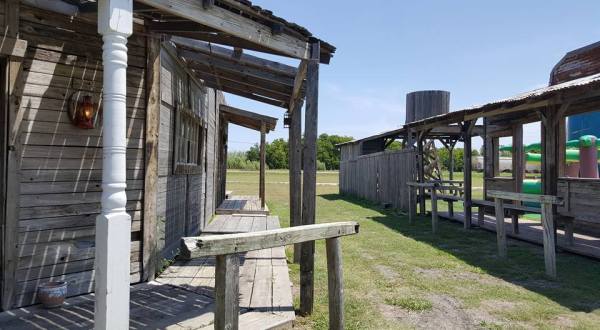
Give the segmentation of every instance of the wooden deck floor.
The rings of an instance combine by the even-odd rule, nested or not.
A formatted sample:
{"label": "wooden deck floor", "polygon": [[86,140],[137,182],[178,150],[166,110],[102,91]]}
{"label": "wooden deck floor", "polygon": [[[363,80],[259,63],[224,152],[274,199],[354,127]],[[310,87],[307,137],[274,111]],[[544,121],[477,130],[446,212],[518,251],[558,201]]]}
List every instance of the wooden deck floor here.
{"label": "wooden deck floor", "polygon": [[[568,245],[563,230],[557,229],[557,246],[564,251],[598,259],[600,259],[600,238],[576,233],[574,235],[574,245]],[[543,245],[542,227],[540,221],[535,221],[519,218],[519,234],[512,233],[512,226],[510,218],[505,218],[505,225],[507,236],[516,239],[540,245]],[[496,233],[495,216],[486,215],[484,220],[483,229]],[[454,212],[454,217],[450,218],[447,212],[440,212],[440,217],[463,223],[464,223],[464,213],[460,212]],[[477,227],[477,217],[473,216],[472,224]]]}
{"label": "wooden deck floor", "polygon": [[[214,257],[197,259],[186,262],[178,261],[169,267],[153,282],[131,286],[130,329],[211,329],[214,317]],[[293,308],[292,291],[284,249],[284,247],[249,252],[240,256],[240,329],[274,329],[291,328],[295,316]],[[93,329],[94,298],[92,294],[69,298],[63,307],[58,309],[44,309],[38,305],[0,313],[0,329]],[[206,233],[223,233],[256,231],[279,228],[278,217],[270,216],[249,215],[245,216],[222,215],[216,217],[206,228]]]}
{"label": "wooden deck floor", "polygon": [[267,215],[269,214],[269,210],[267,206],[263,209],[261,205],[260,199],[256,196],[231,196],[231,197],[223,201],[216,210],[216,214],[220,215],[235,214],[252,214]]}

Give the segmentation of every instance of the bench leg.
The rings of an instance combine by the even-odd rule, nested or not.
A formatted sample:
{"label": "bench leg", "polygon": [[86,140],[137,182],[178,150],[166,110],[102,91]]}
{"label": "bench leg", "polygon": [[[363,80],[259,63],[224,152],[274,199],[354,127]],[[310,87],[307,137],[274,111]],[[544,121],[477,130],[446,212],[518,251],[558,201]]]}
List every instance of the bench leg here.
{"label": "bench leg", "polygon": [[448,213],[450,218],[453,218],[454,217],[453,202],[454,201],[448,201]]}
{"label": "bench leg", "polygon": [[478,225],[481,229],[484,225],[484,218],[485,214],[484,211],[484,207],[480,206],[479,208],[478,206],[478,215],[477,222],[478,220]]}
{"label": "bench leg", "polygon": [[507,255],[507,246],[505,226],[504,219],[504,215],[503,200],[499,198],[495,198],[495,206],[496,226],[498,253],[501,258],[505,258]]}
{"label": "bench leg", "polygon": [[437,232],[438,224],[437,200],[437,194],[435,190],[436,189],[432,189],[431,198],[431,206],[432,210],[431,214],[432,218],[432,231],[434,235]]}
{"label": "bench leg", "polygon": [[542,207],[543,237],[544,254],[546,273],[550,278],[556,278],[556,255],[555,244],[554,227],[554,223],[551,204],[543,204]]}
{"label": "bench leg", "polygon": [[519,215],[515,213],[514,212],[511,216],[511,220],[512,226],[513,234],[519,234]]}
{"label": "bench leg", "polygon": [[563,218],[565,223],[565,237],[566,243],[569,247],[570,246],[574,245],[574,227],[573,218],[568,217],[564,217],[566,218]]}

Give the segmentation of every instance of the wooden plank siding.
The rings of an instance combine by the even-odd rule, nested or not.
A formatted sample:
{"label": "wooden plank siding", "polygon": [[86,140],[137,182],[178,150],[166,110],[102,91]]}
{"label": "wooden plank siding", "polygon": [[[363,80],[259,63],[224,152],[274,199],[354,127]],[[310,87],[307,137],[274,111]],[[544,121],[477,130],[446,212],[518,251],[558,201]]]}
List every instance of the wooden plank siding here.
{"label": "wooden plank siding", "polygon": [[394,208],[408,210],[408,193],[406,184],[413,177],[415,152],[408,149],[390,152],[382,152],[359,156],[357,149],[358,144],[346,144],[341,147],[340,178],[340,193],[358,197],[382,204],[388,204]]}
{"label": "wooden plank siding", "polygon": [[[95,218],[100,212],[102,156],[102,126],[100,121],[95,129],[80,129],[71,124],[67,111],[72,93],[81,92],[92,95],[98,100],[102,90],[102,41],[94,24],[21,5],[19,19],[19,37],[29,42],[22,65],[23,89],[18,91],[20,120],[16,137],[20,147],[17,151],[19,171],[8,175],[17,177],[20,183],[19,212],[17,227],[17,253],[18,259],[12,308],[36,303],[35,292],[39,284],[51,280],[68,280],[70,296],[91,292],[94,287],[94,256]],[[127,72],[127,135],[128,139],[127,160],[127,210],[132,217],[131,250],[131,282],[140,282],[142,208],[144,183],[145,79],[146,54],[145,37],[135,34],[128,41],[129,66]]]}
{"label": "wooden plank siding", "polygon": [[[160,93],[161,97],[160,108],[158,150],[157,213],[158,237],[157,248],[163,258],[173,258],[179,247],[179,239],[184,236],[196,235],[202,230],[211,218],[215,210],[215,193],[218,186],[217,182],[218,132],[218,106],[224,99],[221,92],[199,85],[196,80],[191,78],[178,60],[163,49],[161,53]],[[201,136],[202,149],[199,155],[201,169],[198,173],[190,174],[175,174],[174,167],[174,156],[175,122],[178,105],[182,102],[190,102],[193,111],[202,119],[203,125]],[[184,99],[190,97],[189,101]]]}

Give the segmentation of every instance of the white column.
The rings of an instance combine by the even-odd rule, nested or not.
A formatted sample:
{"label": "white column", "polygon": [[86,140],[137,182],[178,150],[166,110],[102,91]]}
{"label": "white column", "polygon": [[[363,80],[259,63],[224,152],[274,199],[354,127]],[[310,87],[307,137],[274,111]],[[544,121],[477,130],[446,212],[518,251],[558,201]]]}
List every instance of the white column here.
{"label": "white column", "polygon": [[103,141],[102,212],[96,219],[95,282],[96,301],[95,306],[95,329],[127,329],[129,324],[130,256],[130,236],[131,220],[126,211],[126,94],[127,38],[132,32],[132,0],[100,0],[98,6],[98,31],[103,37]]}

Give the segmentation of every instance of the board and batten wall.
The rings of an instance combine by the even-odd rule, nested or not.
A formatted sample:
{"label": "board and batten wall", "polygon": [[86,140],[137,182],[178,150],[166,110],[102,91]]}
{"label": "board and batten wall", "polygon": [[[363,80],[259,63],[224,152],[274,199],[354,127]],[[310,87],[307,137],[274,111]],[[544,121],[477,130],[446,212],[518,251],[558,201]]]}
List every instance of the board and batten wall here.
{"label": "board and batten wall", "polygon": [[408,193],[406,183],[412,181],[414,177],[414,168],[415,152],[410,150],[386,151],[364,155],[360,155],[360,143],[351,143],[340,146],[341,156],[339,176],[339,188],[341,194],[363,198],[381,204],[389,204],[394,208],[408,210]]}
{"label": "board and batten wall", "polygon": [[[181,237],[196,235],[210,220],[214,213],[216,201],[215,197],[217,156],[219,127],[218,105],[224,102],[224,98],[221,92],[201,86],[197,81],[190,76],[181,63],[164,49],[161,53],[161,96],[158,161],[158,186],[157,205],[158,247],[162,258],[170,259],[176,254],[179,247]],[[193,174],[174,174],[174,145],[175,123],[178,102],[188,102],[181,99],[189,96],[193,100],[191,103],[192,111],[202,118],[204,128],[202,136],[202,149],[200,157],[200,171]]]}
{"label": "board and batten wall", "polygon": [[[68,295],[75,295],[90,292],[94,289],[94,252],[95,218],[100,212],[102,161],[102,121],[93,129],[78,128],[71,123],[68,114],[68,105],[74,92],[82,91],[99,100],[102,89],[102,41],[97,32],[97,24],[27,7],[21,5],[19,19],[19,36],[29,43],[22,65],[21,84],[15,95],[20,99],[20,111],[23,115],[18,132],[18,173],[7,173],[18,177],[20,189],[17,229],[17,258],[13,308],[35,303],[37,285],[50,280],[68,280]],[[132,216],[131,251],[131,283],[140,281],[140,249],[144,180],[145,73],[146,61],[146,39],[137,32],[128,39],[127,102],[127,212]]]}

